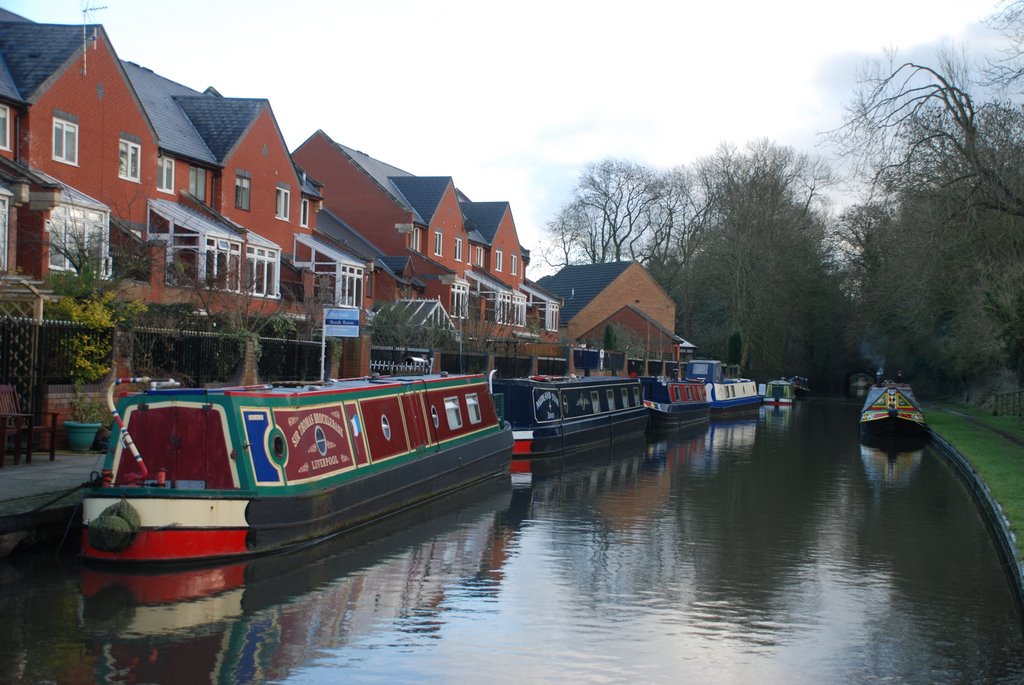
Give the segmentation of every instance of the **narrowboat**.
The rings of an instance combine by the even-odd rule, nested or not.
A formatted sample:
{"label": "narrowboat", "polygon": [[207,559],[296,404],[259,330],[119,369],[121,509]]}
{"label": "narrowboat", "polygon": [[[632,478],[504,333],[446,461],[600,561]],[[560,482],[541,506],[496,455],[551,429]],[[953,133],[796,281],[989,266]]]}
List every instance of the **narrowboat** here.
{"label": "narrowboat", "polygon": [[685,377],[698,379],[705,384],[707,396],[711,403],[710,410],[711,417],[724,415],[757,412],[762,399],[753,380],[742,378],[727,378],[721,362],[716,360],[691,360],[687,364]]}
{"label": "narrowboat", "polygon": [[[144,378],[118,379],[107,393],[115,423],[100,483],[84,491],[82,550],[86,560],[117,562],[192,562],[259,555],[309,543],[489,477],[508,473],[513,433],[499,421],[485,376],[436,374],[412,377],[373,377],[312,383],[214,389],[185,389]],[[129,382],[149,384],[143,392],[125,395],[114,408],[114,386]]]}
{"label": "narrowboat", "polygon": [[526,378],[492,378],[492,391],[496,400],[502,405],[504,418],[511,424],[514,437],[513,455],[518,459],[556,457],[573,452],[601,446],[609,446],[619,441],[644,435],[648,421],[648,409],[643,405],[640,382],[635,378],[602,376],[566,377],[534,376]]}
{"label": "narrowboat", "polygon": [[924,414],[909,385],[887,381],[875,384],[868,391],[859,420],[861,440],[896,439],[894,438],[917,439],[927,438],[928,432]]}
{"label": "narrowboat", "polygon": [[709,417],[710,405],[704,384],[698,380],[688,379],[670,379],[662,377],[647,376],[639,378],[641,385],[644,404],[650,411],[651,428],[677,428],[699,424],[707,421]]}
{"label": "narrowboat", "polygon": [[810,394],[809,380],[805,377],[799,376],[794,376],[788,379],[793,385],[796,400],[797,399],[806,399]]}
{"label": "narrowboat", "polygon": [[789,380],[783,379],[769,381],[765,386],[765,390],[763,394],[763,403],[770,405],[792,405],[796,397],[796,387],[794,383]]}

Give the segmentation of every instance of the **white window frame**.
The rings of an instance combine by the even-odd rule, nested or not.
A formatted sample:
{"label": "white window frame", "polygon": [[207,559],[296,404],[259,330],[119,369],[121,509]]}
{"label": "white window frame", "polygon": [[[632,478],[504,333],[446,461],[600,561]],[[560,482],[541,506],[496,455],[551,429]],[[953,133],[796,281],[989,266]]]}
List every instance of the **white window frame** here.
{"label": "white window frame", "polygon": [[498,292],[495,296],[494,321],[499,324],[505,324],[509,323],[512,298],[511,292]]}
{"label": "white window frame", "polygon": [[469,422],[474,425],[482,422],[482,413],[478,396],[475,392],[471,394],[467,394],[466,398]]}
{"label": "white window frame", "polygon": [[250,292],[256,295],[268,297],[277,297],[279,292],[278,286],[279,282],[279,254],[277,250],[249,245],[246,250],[246,271],[248,279],[246,285]]}
{"label": "white window frame", "polygon": [[463,239],[460,237],[456,237],[455,240],[454,257],[455,261],[460,262],[462,261],[463,249]]}
{"label": "white window frame", "polygon": [[9,272],[8,257],[9,216],[9,204],[7,196],[0,196],[0,273],[5,273]]}
{"label": "white window frame", "polygon": [[420,233],[420,229],[414,227],[410,234],[409,243],[410,249],[418,253],[421,253],[420,244],[421,238]]}
{"label": "white window frame", "polygon": [[545,330],[550,331],[558,331],[559,327],[559,305],[548,302],[545,307]]}
{"label": "white window frame", "polygon": [[206,241],[206,248],[203,256],[204,260],[203,266],[208,283],[215,284],[223,276],[223,283],[221,289],[234,292],[239,292],[239,278],[241,267],[241,243],[217,237],[207,236]]}
{"label": "white window frame", "polygon": [[475,265],[482,267],[484,260],[484,254],[482,246],[475,246]]}
{"label": "white window frame", "polygon": [[309,223],[309,213],[310,201],[306,198],[302,198],[300,205],[300,227],[308,227]]}
{"label": "white window frame", "polygon": [[136,182],[140,182],[141,152],[141,145],[128,140],[119,139],[119,178]]}
{"label": "white window frame", "polygon": [[518,275],[518,260],[517,255],[511,253],[510,258],[510,273],[513,275]]}
{"label": "white window frame", "polygon": [[451,318],[464,319],[468,318],[469,294],[469,287],[468,283],[462,282],[457,282],[452,285],[451,292],[451,301],[450,314]]}
{"label": "white window frame", "polygon": [[336,301],[338,305],[353,307],[362,307],[363,293],[363,280],[364,272],[363,268],[340,264],[338,270]]}
{"label": "white window frame", "polygon": [[11,111],[9,107],[5,105],[0,105],[0,150],[11,150],[11,138],[10,133],[11,115]]}
{"label": "white window frame", "polygon": [[52,151],[54,160],[71,165],[78,166],[78,149],[79,129],[78,125],[59,117],[53,116],[53,140]]}
{"label": "white window frame", "polygon": [[172,194],[174,193],[174,181],[175,169],[174,158],[162,155],[157,157],[157,191]]}
{"label": "white window frame", "polygon": [[[206,187],[207,177],[205,168],[196,166],[190,166],[189,175],[189,192],[197,199],[205,203],[206,199]],[[197,183],[200,179],[202,183]],[[201,192],[196,192],[198,190]]]}
{"label": "white window frame", "polygon": [[236,209],[240,209],[246,211],[250,211],[251,207],[251,201],[252,183],[249,177],[236,173],[235,192],[234,205]]}
{"label": "white window frame", "polygon": [[494,261],[495,267],[495,272],[501,272],[503,267],[503,252],[500,250],[495,250],[495,257]]}
{"label": "white window frame", "polygon": [[443,257],[443,231],[435,231],[434,238],[434,256]]}
{"label": "white window frame", "polygon": [[527,299],[525,294],[517,293],[513,293],[512,312],[512,324],[516,326],[525,327],[526,325]]}
{"label": "white window frame", "polygon": [[101,277],[108,278],[111,274],[111,261],[109,255],[109,214],[101,211],[64,204],[59,204],[52,210],[46,224],[47,237],[51,247],[49,255],[49,268],[53,271],[75,271],[74,267],[66,253],[61,251],[61,245],[69,245],[73,242],[78,242],[88,248],[93,241],[98,241],[98,257]]}
{"label": "white window frame", "polygon": [[449,428],[454,431],[461,428],[463,424],[460,405],[457,396],[453,397],[447,397],[443,399]]}
{"label": "white window frame", "polygon": [[290,221],[290,190],[285,188],[277,187],[275,197],[275,218],[279,220],[286,221]]}

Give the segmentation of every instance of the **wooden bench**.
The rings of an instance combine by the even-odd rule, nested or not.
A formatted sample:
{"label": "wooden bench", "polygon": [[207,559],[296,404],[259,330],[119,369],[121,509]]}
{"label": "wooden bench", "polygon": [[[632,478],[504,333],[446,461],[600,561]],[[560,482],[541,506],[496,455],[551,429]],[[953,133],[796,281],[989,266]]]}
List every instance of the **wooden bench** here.
{"label": "wooden bench", "polygon": [[36,434],[49,434],[49,459],[54,462],[57,432],[57,412],[45,412],[39,417],[21,410],[19,397],[15,388],[10,385],[0,385],[0,467],[4,466],[7,450],[8,438],[13,436],[13,461],[16,465],[20,463],[22,439],[24,438],[26,464],[32,463],[33,439]]}

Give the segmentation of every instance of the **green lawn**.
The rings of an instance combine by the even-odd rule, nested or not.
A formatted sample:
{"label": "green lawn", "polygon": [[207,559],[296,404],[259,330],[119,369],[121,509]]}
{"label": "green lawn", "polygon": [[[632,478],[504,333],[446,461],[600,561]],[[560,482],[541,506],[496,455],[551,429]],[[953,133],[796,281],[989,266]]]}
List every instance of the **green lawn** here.
{"label": "green lawn", "polygon": [[937,405],[926,409],[927,420],[932,429],[943,437],[968,459],[989,488],[993,497],[1001,506],[1017,538],[1016,543],[1018,561],[1024,558],[1024,487],[1024,420],[1020,417],[994,416],[981,410],[952,405]]}

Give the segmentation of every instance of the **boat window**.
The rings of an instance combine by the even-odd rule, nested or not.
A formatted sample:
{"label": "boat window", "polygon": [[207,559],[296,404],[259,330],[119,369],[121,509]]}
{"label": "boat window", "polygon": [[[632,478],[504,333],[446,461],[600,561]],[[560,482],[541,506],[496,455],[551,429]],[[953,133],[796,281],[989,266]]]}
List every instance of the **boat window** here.
{"label": "boat window", "polygon": [[283,460],[285,453],[285,441],[283,435],[277,434],[273,436],[272,445],[272,451],[275,458],[279,461]]}
{"label": "boat window", "polygon": [[629,406],[629,396],[627,388],[621,388],[621,395],[622,405],[624,408]]}
{"label": "boat window", "polygon": [[599,392],[596,390],[592,390],[590,394],[591,398],[592,409],[594,413],[600,413],[601,410],[600,405],[600,401]]}
{"label": "boat window", "polygon": [[670,385],[670,400],[675,401],[681,401],[682,399],[680,386],[676,385]]}
{"label": "boat window", "polygon": [[439,427],[439,416],[438,412],[437,407],[432,405],[430,411],[433,424],[435,429]]}
{"label": "boat window", "polygon": [[381,415],[381,424],[382,432],[386,440],[391,441],[392,433],[390,423],[386,415]]}
{"label": "boat window", "polygon": [[633,406],[641,406],[640,397],[640,391],[639,387],[635,386],[632,389],[633,398],[634,402],[633,401]]}
{"label": "boat window", "polygon": [[453,430],[463,427],[461,413],[457,397],[444,398],[445,407],[449,428]]}
{"label": "boat window", "polygon": [[469,419],[472,424],[479,424],[482,420],[482,416],[478,396],[476,393],[467,395],[466,399]]}
{"label": "boat window", "polygon": [[565,393],[561,394],[561,399],[563,412],[563,416],[569,416],[570,412],[570,408],[568,398]]}
{"label": "boat window", "polygon": [[609,411],[615,411],[615,397],[613,389],[607,389],[606,392],[608,406]]}

